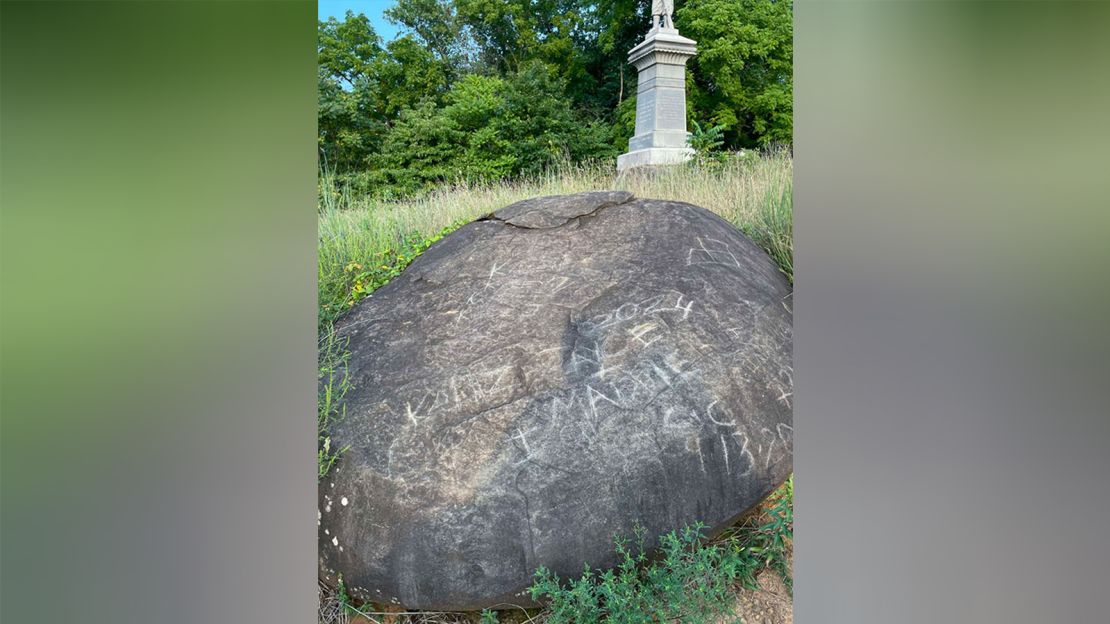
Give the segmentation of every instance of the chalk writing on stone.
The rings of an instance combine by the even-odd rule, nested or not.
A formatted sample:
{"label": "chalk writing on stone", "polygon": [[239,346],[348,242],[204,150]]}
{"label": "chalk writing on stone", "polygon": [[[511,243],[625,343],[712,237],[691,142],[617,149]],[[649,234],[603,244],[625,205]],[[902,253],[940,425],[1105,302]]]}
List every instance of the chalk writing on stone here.
{"label": "chalk writing on stone", "polygon": [[790,284],[762,250],[716,216],[685,203],[635,199],[623,192],[606,191],[543,199],[504,208],[443,238],[385,287],[354,307],[336,326],[351,352],[346,371],[352,387],[343,400],[344,416],[329,426],[333,447],[346,448],[321,489],[319,504],[321,576],[332,585],[339,574],[357,592],[425,609],[479,609],[512,599],[530,585],[533,571],[542,564],[562,575],[579,574],[584,561],[605,568],[613,531],[626,532],[642,521],[652,538],[695,519],[715,527],[749,508],[790,474],[793,450]]}

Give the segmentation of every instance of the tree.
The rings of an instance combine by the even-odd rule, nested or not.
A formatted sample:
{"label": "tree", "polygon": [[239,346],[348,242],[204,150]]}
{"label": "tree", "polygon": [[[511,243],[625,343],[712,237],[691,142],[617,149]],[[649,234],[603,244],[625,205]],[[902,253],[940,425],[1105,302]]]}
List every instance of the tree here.
{"label": "tree", "polygon": [[504,178],[511,175],[518,170],[518,160],[512,140],[504,134],[504,130],[498,119],[505,107],[506,82],[500,78],[477,75],[469,75],[456,84],[449,95],[444,114],[448,122],[464,134],[464,144],[455,161],[455,168],[458,176],[468,180],[488,180]]}
{"label": "tree", "polygon": [[379,111],[378,100],[381,93],[375,80],[375,67],[381,63],[385,53],[381,46],[381,41],[366,16],[348,11],[343,22],[332,18],[318,22],[318,143],[323,165],[338,171],[350,170],[364,163],[367,156],[373,152],[384,129],[384,121]]}
{"label": "tree", "polygon": [[564,77],[577,71],[581,49],[579,36],[586,30],[583,16],[589,14],[594,3],[581,0],[454,0],[460,25],[466,28],[471,35],[480,60],[485,67],[503,74],[516,72],[531,60],[541,60],[566,72]]}
{"label": "tree", "polygon": [[331,76],[346,82],[347,86],[353,86],[359,77],[364,76],[368,73],[372,64],[382,55],[381,40],[374,30],[368,18],[364,15],[347,11],[342,23],[333,17],[325,21],[318,22],[318,66]]}
{"label": "tree", "polygon": [[490,76],[468,75],[455,84],[444,99],[445,105],[439,108],[429,97],[415,107],[404,110],[384,138],[381,151],[370,159],[370,185],[385,194],[409,194],[438,184],[463,180],[485,181],[542,172],[548,167],[563,162],[615,156],[607,125],[585,121],[571,106],[560,78],[543,62],[533,61],[504,79]]}
{"label": "tree", "polygon": [[450,0],[397,0],[396,4],[385,11],[386,17],[405,28],[440,59],[446,61],[453,59],[457,53],[461,40],[461,36],[454,5]]}
{"label": "tree", "polygon": [[322,163],[325,167],[346,169],[366,153],[361,144],[361,136],[351,130],[357,125],[358,121],[350,94],[344,91],[340,83],[321,65],[318,69],[318,146],[322,159]]}
{"label": "tree", "polygon": [[473,45],[467,36],[463,22],[459,19],[455,2],[451,0],[397,0],[396,4],[385,11],[385,16],[391,21],[401,26],[403,31],[428,51],[442,65],[448,84],[453,84],[458,76],[472,69],[468,54],[472,52]]}
{"label": "tree", "polygon": [[[571,93],[579,105],[595,115],[613,119],[621,114],[616,108],[636,95],[637,72],[627,61],[627,53],[643,39],[649,24],[648,15],[651,0],[612,0],[611,2],[589,3],[594,5],[586,31],[596,33],[595,38],[582,40],[584,67],[593,80],[589,83],[571,83]],[[628,136],[623,140],[626,148]]]}
{"label": "tree", "polygon": [[575,162],[587,159],[610,157],[616,154],[609,140],[609,128],[601,123],[586,121],[580,113],[574,110],[565,94],[566,88],[561,78],[547,64],[533,60],[507,79],[505,101],[497,122],[505,136],[512,142],[517,160],[516,173],[537,173],[561,161]]}
{"label": "tree", "polygon": [[343,21],[332,18],[318,22],[318,136],[323,164],[340,172],[365,169],[369,157],[382,149],[382,140],[389,126],[396,122],[403,110],[415,107],[428,97],[438,103],[450,87],[452,73],[447,62],[439,58],[414,36],[409,35],[396,39],[383,47],[367,16],[348,11]]}
{"label": "tree", "polygon": [[394,120],[403,109],[413,107],[427,98],[439,103],[451,87],[453,71],[427,48],[412,36],[406,35],[392,41],[387,46],[388,54],[373,70],[381,87],[380,112],[387,120]]}
{"label": "tree", "polygon": [[460,152],[463,134],[444,117],[442,109],[437,108],[433,100],[427,99],[414,108],[405,109],[385,136],[381,149],[370,158],[370,186],[380,195],[405,195],[455,178],[452,164]]}
{"label": "tree", "polygon": [[698,41],[698,55],[689,62],[692,77],[687,86],[692,116],[727,127],[726,144],[730,147],[765,145],[778,142],[789,143],[792,139],[792,3],[781,0],[688,0],[676,12],[676,22],[683,34]]}

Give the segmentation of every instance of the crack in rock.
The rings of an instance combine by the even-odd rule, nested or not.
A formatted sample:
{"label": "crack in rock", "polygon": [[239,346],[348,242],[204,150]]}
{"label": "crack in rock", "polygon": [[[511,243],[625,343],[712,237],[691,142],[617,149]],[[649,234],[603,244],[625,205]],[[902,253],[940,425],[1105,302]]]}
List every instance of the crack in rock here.
{"label": "crack in rock", "polygon": [[634,199],[634,195],[626,191],[596,191],[567,195],[546,196],[519,201],[482,218],[483,221],[499,221],[512,226],[527,229],[549,229],[559,227],[578,217],[595,216],[603,209],[627,203]]}

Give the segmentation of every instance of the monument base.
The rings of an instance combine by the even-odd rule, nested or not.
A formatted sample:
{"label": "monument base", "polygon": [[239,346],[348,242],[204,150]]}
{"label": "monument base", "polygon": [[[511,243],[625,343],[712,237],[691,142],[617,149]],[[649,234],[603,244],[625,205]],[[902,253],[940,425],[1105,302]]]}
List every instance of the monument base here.
{"label": "monument base", "polygon": [[694,154],[694,150],[688,147],[654,147],[631,151],[617,157],[617,173],[636,167],[647,166],[681,164],[691,159]]}

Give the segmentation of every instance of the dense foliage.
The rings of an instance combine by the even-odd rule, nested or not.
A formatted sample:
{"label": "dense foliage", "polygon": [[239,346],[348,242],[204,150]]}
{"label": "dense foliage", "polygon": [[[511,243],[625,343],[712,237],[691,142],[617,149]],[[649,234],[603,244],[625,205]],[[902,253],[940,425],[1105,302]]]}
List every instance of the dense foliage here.
{"label": "dense foliage", "polygon": [[[539,173],[555,163],[611,158],[625,150],[634,125],[636,72],[626,61],[628,51],[641,40],[649,25],[650,0],[399,0],[385,15],[401,29],[398,38],[384,43],[366,16],[353,13],[319,22],[319,146],[322,165],[358,190],[386,197],[410,194],[449,180],[482,181]],[[781,0],[676,0],[675,22],[683,34],[698,41],[699,55],[690,61],[688,73],[688,120],[721,130],[721,148],[732,149],[790,142],[792,131],[792,3]]]}

